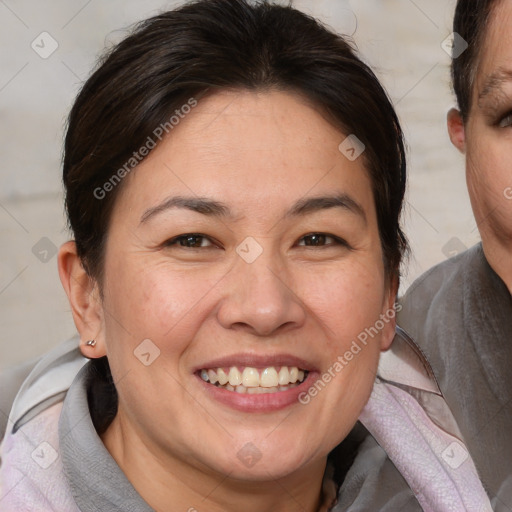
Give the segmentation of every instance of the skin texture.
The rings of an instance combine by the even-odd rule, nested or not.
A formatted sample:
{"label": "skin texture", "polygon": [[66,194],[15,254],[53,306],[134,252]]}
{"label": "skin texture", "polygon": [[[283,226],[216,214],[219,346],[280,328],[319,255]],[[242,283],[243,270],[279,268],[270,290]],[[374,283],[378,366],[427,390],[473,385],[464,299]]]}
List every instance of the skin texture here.
{"label": "skin texture", "polygon": [[510,150],[512,142],[512,2],[501,2],[496,5],[490,18],[478,62],[472,94],[471,106],[467,122],[464,124],[458,111],[452,108],[448,115],[448,129],[452,142],[466,157],[466,174],[468,189],[474,214],[482,240],[484,252],[490,265],[501,278],[512,294],[512,268],[510,257],[512,253],[512,169],[510,158]]}
{"label": "skin texture", "polygon": [[[350,348],[353,339],[393,307],[397,287],[385,275],[371,184],[361,157],[351,163],[337,148],[345,137],[300,97],[283,92],[224,91],[205,98],[125,180],[112,215],[105,257],[104,299],[100,300],[98,284],[88,278],[77,259],[73,241],[63,245],[58,256],[61,278],[69,297],[82,342],[95,338],[96,347],[81,346],[86,357],[108,356],[119,397],[119,412],[102,440],[142,497],[156,510],[167,510],[170,502],[175,510],[222,511],[298,510],[316,511],[327,454],[348,434],[370,394],[380,351],[388,348],[394,333],[394,321],[390,321],[308,405],[297,403],[275,412],[242,412],[211,398],[194,370],[219,357],[236,354],[272,356],[285,353],[302,358],[323,374]],[[140,221],[146,211],[172,196],[209,198],[226,204],[232,215],[214,216],[179,208],[167,209]],[[298,200],[343,193],[359,204],[363,214],[338,206],[286,217],[286,213]],[[161,354],[149,367],[142,364],[133,352],[144,339],[151,339]],[[264,251],[249,264],[235,250],[246,237],[253,237]],[[166,245],[166,241],[187,233],[200,233],[210,238],[196,240],[201,247]],[[262,458],[249,468],[236,455],[248,442],[255,446]],[[329,237],[312,247],[310,233],[325,233],[346,240],[346,244]]]}

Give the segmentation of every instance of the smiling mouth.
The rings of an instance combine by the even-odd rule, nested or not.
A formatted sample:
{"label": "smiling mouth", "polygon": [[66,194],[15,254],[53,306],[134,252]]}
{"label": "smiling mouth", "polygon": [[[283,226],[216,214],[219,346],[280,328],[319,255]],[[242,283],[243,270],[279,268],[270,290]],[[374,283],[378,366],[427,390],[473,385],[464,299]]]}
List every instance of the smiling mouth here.
{"label": "smiling mouth", "polygon": [[268,367],[260,369],[252,367],[240,367],[233,366],[229,368],[203,369],[199,371],[200,378],[207,383],[226,390],[243,394],[252,394],[275,393],[286,391],[301,384],[307,377],[309,372],[295,367],[282,366],[280,367]]}

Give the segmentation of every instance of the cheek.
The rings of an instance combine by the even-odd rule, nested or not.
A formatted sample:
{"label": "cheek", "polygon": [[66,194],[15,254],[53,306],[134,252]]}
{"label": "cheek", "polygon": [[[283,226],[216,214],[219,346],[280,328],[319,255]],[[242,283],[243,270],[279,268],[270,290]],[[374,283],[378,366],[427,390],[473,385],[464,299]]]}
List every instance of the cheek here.
{"label": "cheek", "polygon": [[[208,276],[203,276],[199,273],[172,272],[165,264],[143,264],[142,259],[140,264],[128,261],[120,262],[115,268],[111,268],[110,283],[106,297],[106,323],[107,331],[106,336],[107,342],[115,339],[113,350],[119,346],[126,347],[127,341],[133,350],[143,339],[150,339],[162,350],[183,351],[187,342],[187,337],[183,337],[183,330],[187,331],[189,339],[204,319],[201,314],[203,304],[202,300],[215,285],[215,280]],[[169,339],[174,343],[169,346]]]}
{"label": "cheek", "polygon": [[340,350],[350,341],[356,338],[365,328],[373,326],[383,311],[384,285],[383,273],[377,263],[370,265],[353,265],[349,268],[338,270],[320,277],[315,275],[306,277],[304,295],[311,308],[327,327],[330,334],[330,342],[334,349]]}
{"label": "cheek", "polygon": [[512,186],[512,165],[510,161],[510,150],[512,146],[512,136],[506,137],[502,134],[488,133],[489,129],[482,133],[483,129],[479,130],[474,129],[469,132],[467,139],[467,146],[466,163],[468,183],[470,191],[474,190],[476,199],[491,199],[495,201],[504,199],[504,191],[507,186]]}
{"label": "cheek", "polygon": [[[331,319],[330,329],[329,366],[324,371],[324,379],[333,375],[333,391],[338,398],[331,403],[343,403],[346,411],[352,411],[354,418],[358,416],[372,389],[380,352],[380,341],[384,330],[392,318],[388,318],[384,309],[384,275],[374,270],[379,267],[375,265],[371,268],[354,268],[351,272],[341,275],[337,283],[332,283],[326,295],[332,298],[329,315]],[[339,415],[339,411],[333,409],[333,414]]]}
{"label": "cheek", "polygon": [[[512,165],[509,158],[510,150],[510,144],[504,144],[505,141],[498,141],[488,138],[490,140],[474,142],[472,146],[468,144],[467,163],[466,162],[468,190],[475,215],[480,224],[480,229],[496,228],[508,233],[512,233]],[[481,222],[486,218],[489,222]]]}

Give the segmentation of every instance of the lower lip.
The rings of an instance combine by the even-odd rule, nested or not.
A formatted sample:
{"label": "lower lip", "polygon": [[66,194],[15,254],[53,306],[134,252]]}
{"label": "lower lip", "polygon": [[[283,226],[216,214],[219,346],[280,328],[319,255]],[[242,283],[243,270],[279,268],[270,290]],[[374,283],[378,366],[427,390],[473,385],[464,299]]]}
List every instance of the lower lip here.
{"label": "lower lip", "polygon": [[318,372],[309,372],[307,378],[299,385],[285,391],[279,391],[272,393],[255,394],[239,393],[221,388],[206,382],[198,376],[198,380],[210,397],[217,401],[234,409],[244,412],[260,412],[262,413],[280,410],[295,404],[300,404],[299,399],[299,395],[307,391],[312,384],[318,377]]}

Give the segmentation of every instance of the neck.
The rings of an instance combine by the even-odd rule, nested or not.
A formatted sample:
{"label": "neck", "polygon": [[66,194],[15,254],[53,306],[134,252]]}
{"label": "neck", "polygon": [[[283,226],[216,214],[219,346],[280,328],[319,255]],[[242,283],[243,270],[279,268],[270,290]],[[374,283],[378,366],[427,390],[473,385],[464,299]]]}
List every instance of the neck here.
{"label": "neck", "polygon": [[291,512],[299,509],[304,512],[317,512],[321,504],[322,492],[322,482],[326,464],[325,458],[308,465],[285,477],[255,482],[238,480],[231,475],[216,473],[211,470],[194,466],[190,461],[167,455],[162,458],[162,449],[142,438],[118,413],[111,425],[102,437],[103,443],[133,486],[145,501],[157,512],[168,510],[169,503],[173,503],[173,510],[196,512],[207,510],[211,512],[233,512],[241,510],[245,512],[259,512],[263,510],[278,510],[282,512]]}
{"label": "neck", "polygon": [[512,294],[512,240],[501,240],[491,234],[487,234],[483,232],[481,234],[482,238],[484,253],[488,262],[491,267],[502,280],[505,284],[510,294]]}

